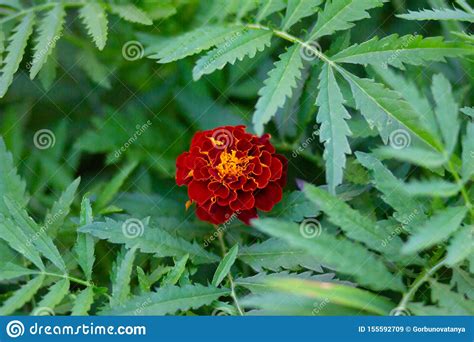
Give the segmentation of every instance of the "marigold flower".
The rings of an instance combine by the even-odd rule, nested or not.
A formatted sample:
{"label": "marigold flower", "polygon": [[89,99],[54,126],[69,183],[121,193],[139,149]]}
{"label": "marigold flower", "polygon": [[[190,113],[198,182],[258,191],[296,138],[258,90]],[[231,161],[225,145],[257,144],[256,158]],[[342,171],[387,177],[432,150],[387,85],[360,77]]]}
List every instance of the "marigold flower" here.
{"label": "marigold flower", "polygon": [[244,126],[227,126],[196,133],[192,140],[190,150],[181,154],[177,159],[176,181],[179,186],[187,185],[189,200],[187,206],[196,203],[196,214],[202,220],[215,224],[221,224],[230,219],[234,213],[244,224],[249,224],[250,219],[257,217],[257,209],[264,211],[270,211],[282,198],[282,188],[286,185],[287,171],[287,161],[284,156],[275,153],[275,149],[269,141],[271,135],[267,134],[260,137],[247,133]]}

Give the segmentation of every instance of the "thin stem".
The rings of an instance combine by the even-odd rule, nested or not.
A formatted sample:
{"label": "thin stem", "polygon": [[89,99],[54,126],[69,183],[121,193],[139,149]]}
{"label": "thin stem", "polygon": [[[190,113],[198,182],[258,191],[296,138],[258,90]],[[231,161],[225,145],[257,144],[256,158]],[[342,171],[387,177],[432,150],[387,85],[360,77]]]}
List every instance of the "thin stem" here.
{"label": "thin stem", "polygon": [[[230,284],[231,290],[231,296],[234,302],[236,308],[240,316],[244,316],[244,313],[240,306],[238,298],[235,291],[235,284],[232,276],[229,271],[229,273],[227,276],[228,279]],[[220,244],[221,252],[223,257],[227,254],[227,250],[222,231],[221,230],[217,230],[218,234],[219,246]]]}
{"label": "thin stem", "polygon": [[37,274],[48,276],[52,276],[70,280],[72,282],[83,285],[87,287],[96,287],[91,283],[89,282],[78,278],[72,277],[67,274],[61,274],[46,272],[38,272]]}
{"label": "thin stem", "polygon": [[459,187],[466,206],[469,210],[473,221],[474,223],[474,208],[472,203],[469,197],[469,195],[465,187],[464,183],[456,170],[451,160],[449,160],[448,163],[448,168],[450,172],[454,178]]}
{"label": "thin stem", "polygon": [[421,285],[427,281],[430,277],[444,265],[446,259],[443,259],[437,263],[432,267],[430,269],[426,270],[419,275],[415,280],[410,288],[407,293],[405,293],[397,308],[397,309],[401,310],[405,310],[407,305]]}

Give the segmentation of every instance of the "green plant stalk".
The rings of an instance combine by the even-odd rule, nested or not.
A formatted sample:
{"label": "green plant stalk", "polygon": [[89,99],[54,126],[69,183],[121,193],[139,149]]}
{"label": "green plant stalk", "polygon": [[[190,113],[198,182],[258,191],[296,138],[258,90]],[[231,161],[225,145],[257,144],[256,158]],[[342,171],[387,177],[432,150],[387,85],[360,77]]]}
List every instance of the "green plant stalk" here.
{"label": "green plant stalk", "polygon": [[471,217],[471,221],[474,222],[474,207],[470,199],[464,183],[455,168],[451,160],[449,160],[448,163],[448,168],[450,173],[451,173],[459,187],[466,206],[469,209]]}
{"label": "green plant stalk", "polygon": [[[235,291],[235,284],[232,276],[229,271],[229,273],[227,276],[228,279],[230,284],[231,292],[231,296],[234,302],[236,308],[239,314],[239,315],[244,316],[244,313],[240,306],[238,298]],[[223,258],[227,253],[227,250],[224,239],[222,231],[218,230],[218,238]]]}

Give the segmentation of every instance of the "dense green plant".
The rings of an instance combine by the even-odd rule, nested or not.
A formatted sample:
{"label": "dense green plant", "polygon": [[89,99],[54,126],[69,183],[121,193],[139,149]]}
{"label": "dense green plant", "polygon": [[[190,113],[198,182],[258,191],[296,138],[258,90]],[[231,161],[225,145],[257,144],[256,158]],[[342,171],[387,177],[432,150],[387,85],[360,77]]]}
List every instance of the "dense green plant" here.
{"label": "dense green plant", "polygon": [[[474,9],[464,0],[449,3],[439,0],[405,2],[394,0],[283,0],[42,1],[0,1],[0,135],[0,314],[222,315],[358,315],[363,314],[474,315],[474,191],[472,185],[474,174],[474,37],[470,25],[474,20]],[[185,210],[186,192],[174,184],[175,158],[187,149],[195,131],[244,123],[257,134],[272,133],[272,142],[289,160],[289,182],[282,203],[246,227],[232,216],[227,223],[216,227],[197,220],[192,209]]]}

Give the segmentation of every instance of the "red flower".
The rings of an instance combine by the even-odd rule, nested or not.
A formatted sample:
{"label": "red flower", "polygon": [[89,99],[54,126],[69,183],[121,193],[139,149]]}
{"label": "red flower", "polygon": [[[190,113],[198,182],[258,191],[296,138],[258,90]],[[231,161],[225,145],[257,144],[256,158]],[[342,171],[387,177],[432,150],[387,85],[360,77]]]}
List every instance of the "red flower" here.
{"label": "red flower", "polygon": [[176,181],[179,186],[188,185],[188,206],[196,202],[197,207],[196,214],[200,219],[216,224],[225,223],[234,213],[244,223],[249,224],[250,219],[257,217],[257,209],[264,211],[270,211],[282,198],[282,188],[286,185],[287,162],[286,157],[275,153],[275,149],[269,141],[270,135],[266,134],[260,137],[245,132],[245,126],[227,126],[196,133],[192,140],[190,150],[181,154],[177,159]]}

